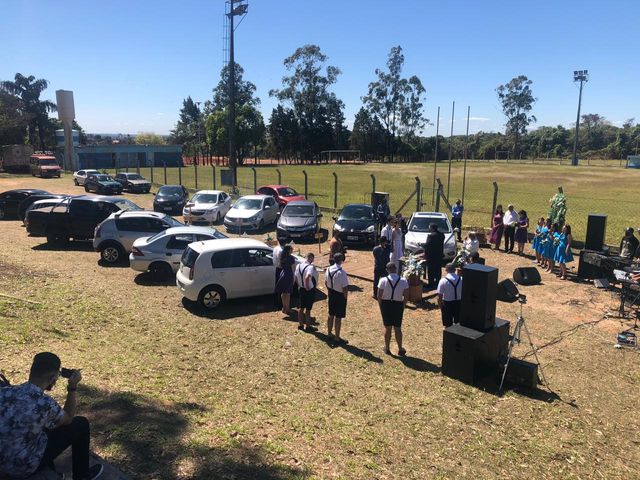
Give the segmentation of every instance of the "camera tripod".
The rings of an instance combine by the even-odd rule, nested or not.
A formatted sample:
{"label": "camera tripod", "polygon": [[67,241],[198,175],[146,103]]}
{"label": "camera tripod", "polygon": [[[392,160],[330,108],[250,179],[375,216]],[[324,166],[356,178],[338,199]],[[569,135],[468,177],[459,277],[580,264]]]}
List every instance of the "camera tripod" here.
{"label": "camera tripod", "polygon": [[521,294],[517,297],[520,304],[520,310],[514,330],[513,334],[510,339],[507,357],[499,386],[498,392],[502,391],[503,386],[509,364],[512,357],[513,349],[515,345],[521,343],[521,338],[522,330],[524,329],[529,345],[532,349],[535,359],[539,369],[543,385],[548,386],[542,368],[542,366],[537,355],[537,350],[532,341],[531,336],[525,322],[523,315],[523,306],[526,302],[526,296]]}

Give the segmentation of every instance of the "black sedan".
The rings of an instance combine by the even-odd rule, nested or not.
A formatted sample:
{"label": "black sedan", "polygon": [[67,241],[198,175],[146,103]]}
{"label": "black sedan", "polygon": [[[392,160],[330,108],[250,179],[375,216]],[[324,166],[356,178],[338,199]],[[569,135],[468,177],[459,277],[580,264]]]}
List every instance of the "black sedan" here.
{"label": "black sedan", "polygon": [[180,185],[166,185],[161,187],[155,195],[153,205],[154,211],[166,213],[173,215],[182,215],[183,209],[189,198],[189,193],[187,189]]}
{"label": "black sedan", "polygon": [[295,239],[316,240],[316,234],[320,231],[319,219],[322,215],[316,203],[312,201],[294,201],[287,203],[279,214],[276,231],[278,239]]}
{"label": "black sedan", "polygon": [[50,194],[46,191],[37,189],[18,189],[6,191],[0,194],[0,220],[5,219],[18,217],[18,208],[21,202],[32,195],[43,194]]}
{"label": "black sedan", "polygon": [[62,194],[53,194],[47,193],[45,194],[37,194],[31,195],[26,198],[20,202],[18,206],[17,215],[18,218],[24,220],[27,210],[31,205],[37,201],[41,200],[56,199],[62,199],[67,197],[70,195]]}
{"label": "black sedan", "polygon": [[333,217],[335,221],[333,231],[338,234],[339,239],[346,244],[375,245],[375,240],[376,218],[374,210],[371,205],[363,204],[350,204],[343,207],[338,217]]}
{"label": "black sedan", "polygon": [[110,175],[104,174],[99,174],[97,175],[91,175],[84,181],[84,187],[86,192],[95,192],[99,194],[109,195],[114,194],[121,194],[123,189],[122,185],[114,180]]}
{"label": "black sedan", "polygon": [[115,181],[119,182],[123,187],[123,189],[132,193],[149,193],[151,187],[151,183],[143,177],[136,173],[132,173],[122,172],[116,174]]}

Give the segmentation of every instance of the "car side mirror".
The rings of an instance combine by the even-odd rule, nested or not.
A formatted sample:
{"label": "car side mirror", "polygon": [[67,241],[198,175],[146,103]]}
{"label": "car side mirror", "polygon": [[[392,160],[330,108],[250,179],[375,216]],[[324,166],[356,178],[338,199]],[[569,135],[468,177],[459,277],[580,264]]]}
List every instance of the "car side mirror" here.
{"label": "car side mirror", "polygon": [[452,230],[456,233],[460,232],[459,227],[458,229],[457,227]]}
{"label": "car side mirror", "polygon": [[282,215],[281,214],[281,212],[279,211],[275,214],[278,216]]}

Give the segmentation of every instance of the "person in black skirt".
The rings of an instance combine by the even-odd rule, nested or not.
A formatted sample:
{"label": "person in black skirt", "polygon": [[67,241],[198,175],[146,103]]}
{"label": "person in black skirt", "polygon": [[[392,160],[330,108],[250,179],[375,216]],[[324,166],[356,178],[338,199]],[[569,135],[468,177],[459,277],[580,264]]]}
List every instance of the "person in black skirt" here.
{"label": "person in black skirt", "polygon": [[[333,258],[334,262],[326,271],[325,276],[325,283],[328,293],[328,319],[327,323],[328,331],[328,336],[333,340],[339,343],[349,343],[340,337],[342,319],[346,317],[346,312],[349,283],[347,273],[343,270],[342,265],[345,256],[341,253],[336,253]],[[335,324],[335,336],[333,333],[333,328]]]}
{"label": "person in black skirt", "polygon": [[397,274],[397,268],[394,262],[389,262],[386,267],[388,275],[380,279],[378,286],[378,301],[385,329],[384,339],[385,343],[385,354],[391,355],[390,347],[391,335],[392,328],[393,329],[398,347],[398,355],[402,356],[406,355],[406,351],[403,347],[403,339],[401,327],[402,323],[404,309],[408,298],[409,290],[409,286],[408,282]]}

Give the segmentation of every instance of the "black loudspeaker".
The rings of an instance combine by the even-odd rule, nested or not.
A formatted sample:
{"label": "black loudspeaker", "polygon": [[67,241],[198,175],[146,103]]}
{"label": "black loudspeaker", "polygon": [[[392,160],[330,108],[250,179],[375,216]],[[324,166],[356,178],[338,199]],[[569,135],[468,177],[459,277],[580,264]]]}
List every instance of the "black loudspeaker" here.
{"label": "black loudspeaker", "polygon": [[602,251],[605,239],[606,229],[607,215],[595,214],[589,214],[587,228],[585,246],[586,250]]}
{"label": "black loudspeaker", "polygon": [[[515,358],[510,358],[505,377],[505,383],[522,387],[529,389],[535,389],[539,383],[538,370],[538,365],[533,363]],[[502,374],[504,366],[501,366],[500,370],[500,374]]]}
{"label": "black loudspeaker", "polygon": [[472,328],[481,331],[485,331],[491,328],[495,323],[496,301],[498,272],[498,268],[475,264],[468,264],[463,269],[463,278],[460,320],[460,324],[465,327]]}
{"label": "black loudspeaker", "polygon": [[515,269],[513,273],[513,280],[520,285],[535,285],[541,283],[541,277],[536,267],[521,267]]}
{"label": "black loudspeaker", "polygon": [[581,249],[577,275],[580,277],[586,279],[605,278],[606,276],[602,267],[601,262],[604,257],[596,252],[586,250],[582,250]]}
{"label": "black loudspeaker", "polygon": [[497,292],[497,300],[504,302],[514,302],[518,299],[519,291],[515,284],[509,279],[506,279],[498,283]]}
{"label": "black loudspeaker", "polygon": [[484,333],[456,324],[444,330],[443,337],[442,370],[443,374],[469,384],[479,379],[498,371],[500,359],[506,357],[508,352],[509,332],[510,325],[508,321],[496,319],[495,326]]}

